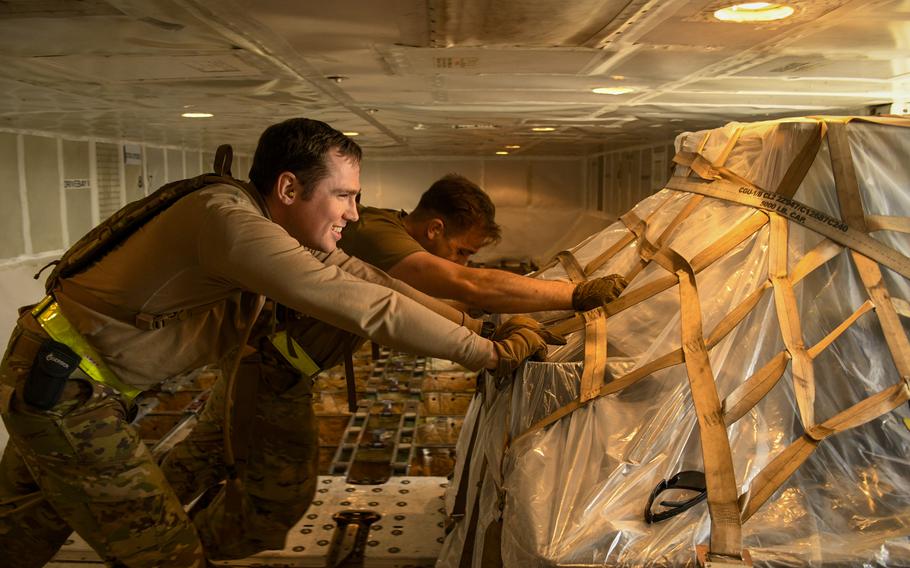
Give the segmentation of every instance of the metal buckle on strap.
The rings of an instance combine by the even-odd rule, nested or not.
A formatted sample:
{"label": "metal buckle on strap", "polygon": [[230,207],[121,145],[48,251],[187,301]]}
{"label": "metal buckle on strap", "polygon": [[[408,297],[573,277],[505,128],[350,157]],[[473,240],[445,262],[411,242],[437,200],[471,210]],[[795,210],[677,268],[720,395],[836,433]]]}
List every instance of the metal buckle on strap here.
{"label": "metal buckle on strap", "polygon": [[[707,498],[706,482],[704,473],[699,471],[681,471],[668,480],[662,480],[654,489],[650,495],[644,516],[646,523],[651,524],[666,520],[683,512],[694,506]],[[652,512],[652,506],[659,495],[666,490],[683,490],[696,491],[696,495],[685,501],[661,501],[659,505],[668,509],[657,512]]]}
{"label": "metal buckle on strap", "polygon": [[135,324],[137,328],[148,331],[161,329],[174,320],[180,319],[180,312],[174,312],[166,314],[158,315],[140,312],[135,317]]}

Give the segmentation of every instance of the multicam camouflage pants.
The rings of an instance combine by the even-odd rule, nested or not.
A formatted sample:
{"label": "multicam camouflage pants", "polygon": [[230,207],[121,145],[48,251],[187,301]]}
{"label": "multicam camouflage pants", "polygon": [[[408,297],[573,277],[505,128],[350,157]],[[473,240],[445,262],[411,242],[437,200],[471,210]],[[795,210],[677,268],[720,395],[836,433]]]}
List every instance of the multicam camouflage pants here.
{"label": "multicam camouflage pants", "polygon": [[[240,503],[231,504],[232,493],[222,486],[208,504],[192,517],[211,559],[243,558],[260,551],[284,548],[287,533],[305,513],[315,494],[318,463],[318,445],[315,418],[312,406],[312,379],[300,378],[299,373],[282,360],[277,351],[264,343],[261,351],[242,360],[238,374],[238,381],[258,381],[255,414],[250,424],[234,424],[238,428],[248,428],[249,450],[241,481],[243,489]],[[188,438],[176,446],[163,461],[162,468],[178,496],[186,503],[208,488],[214,487],[228,475],[224,462],[223,435],[226,383],[223,378],[217,381],[200,419]]]}
{"label": "multicam camouflage pants", "polygon": [[75,529],[110,566],[205,566],[202,547],[196,531],[145,445],[126,419],[127,411],[117,394],[84,377],[67,380],[60,402],[47,411],[37,410],[25,403],[20,395],[41,338],[40,329],[15,329],[0,371],[6,397],[2,414],[10,439],[0,462],[0,566],[43,566]]}
{"label": "multicam camouflage pants", "polygon": [[[86,379],[69,379],[60,402],[49,411],[36,411],[21,400],[21,387],[31,367],[34,350],[17,327],[0,370],[0,381],[8,394],[16,386],[2,415],[11,438],[0,464],[0,566],[44,566],[74,529],[112,566],[153,566],[186,567],[205,566],[205,558],[240,558],[262,550],[283,548],[287,531],[304,513],[315,493],[317,454],[315,422],[311,402],[311,382],[272,358],[258,355],[244,359],[239,380],[259,380],[250,449],[239,499],[222,488],[190,521],[182,506],[226,478],[222,438],[225,380],[219,380],[196,428],[188,439],[175,447],[160,469],[127,420],[124,405],[113,392]],[[25,332],[25,336],[38,337],[34,329]]]}

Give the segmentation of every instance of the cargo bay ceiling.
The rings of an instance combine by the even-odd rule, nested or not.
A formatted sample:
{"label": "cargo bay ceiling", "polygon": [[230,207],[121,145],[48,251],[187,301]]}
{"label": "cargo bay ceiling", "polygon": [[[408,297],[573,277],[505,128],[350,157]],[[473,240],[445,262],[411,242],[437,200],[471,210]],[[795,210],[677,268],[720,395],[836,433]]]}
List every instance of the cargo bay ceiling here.
{"label": "cargo bay ceiling", "polygon": [[[720,22],[712,13],[732,2],[655,0],[0,0],[0,127],[205,148],[228,142],[249,153],[264,126],[291,116],[319,118],[344,131],[355,131],[368,156],[486,155],[505,150],[518,155],[577,155],[668,140],[681,131],[713,127],[731,120],[752,120],[799,115],[850,113],[910,98],[910,1],[789,0],[796,13],[788,19],[763,23]],[[624,94],[595,94],[597,87],[622,88]],[[183,112],[212,113],[211,118],[181,118]]]}

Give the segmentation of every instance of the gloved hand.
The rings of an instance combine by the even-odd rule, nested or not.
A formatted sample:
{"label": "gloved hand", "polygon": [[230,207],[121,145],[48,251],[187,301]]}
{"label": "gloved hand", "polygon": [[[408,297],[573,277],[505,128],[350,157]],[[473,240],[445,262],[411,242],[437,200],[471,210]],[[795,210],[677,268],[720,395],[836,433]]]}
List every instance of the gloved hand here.
{"label": "gloved hand", "polygon": [[542,326],[538,321],[529,316],[515,316],[504,322],[494,331],[490,338],[493,341],[506,338],[517,330],[524,328],[530,329],[536,333],[549,345],[566,345],[566,340],[563,336],[545,329]]}
{"label": "gloved hand", "polygon": [[494,376],[503,377],[511,375],[526,359],[545,360],[547,349],[545,340],[542,336],[539,323],[531,318],[518,316],[509,320],[500,326],[493,335],[492,340],[499,359],[497,367],[493,371]]}
{"label": "gloved hand", "polygon": [[628,284],[625,278],[617,273],[608,276],[596,278],[579,283],[573,291],[572,300],[573,309],[577,311],[588,311],[604,305],[616,299]]}

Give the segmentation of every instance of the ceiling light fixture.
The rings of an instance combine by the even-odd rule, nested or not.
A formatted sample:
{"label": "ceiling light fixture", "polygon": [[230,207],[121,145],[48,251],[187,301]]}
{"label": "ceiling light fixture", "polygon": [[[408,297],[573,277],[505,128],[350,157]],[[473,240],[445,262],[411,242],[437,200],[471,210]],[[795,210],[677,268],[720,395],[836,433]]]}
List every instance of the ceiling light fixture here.
{"label": "ceiling light fixture", "polygon": [[346,131],[341,133],[346,136],[351,137],[359,136],[360,134],[359,132],[353,131]]}
{"label": "ceiling light fixture", "polygon": [[531,131],[538,132],[551,132],[557,130],[553,127],[532,127]]}
{"label": "ceiling light fixture", "polygon": [[719,20],[729,22],[760,22],[780,20],[791,16],[795,11],[793,7],[782,4],[763,2],[751,2],[734,5],[714,11],[714,17]]}
{"label": "ceiling light fixture", "polygon": [[510,153],[506,151],[498,151],[494,153],[497,155],[507,155]]}
{"label": "ceiling light fixture", "polygon": [[594,88],[591,91],[597,94],[616,95],[628,94],[629,93],[634,92],[635,89],[631,87],[600,87]]}
{"label": "ceiling light fixture", "polygon": [[211,113],[197,112],[186,112],[181,114],[182,117],[187,118],[209,118],[215,116]]}
{"label": "ceiling light fixture", "polygon": [[514,145],[505,145],[504,147],[507,149],[518,149],[522,147],[520,145],[516,145],[512,144]]}

